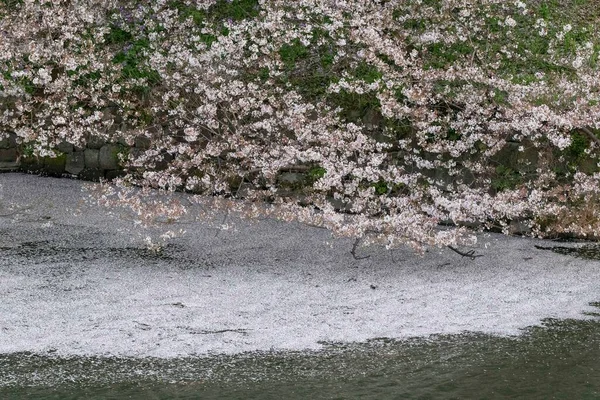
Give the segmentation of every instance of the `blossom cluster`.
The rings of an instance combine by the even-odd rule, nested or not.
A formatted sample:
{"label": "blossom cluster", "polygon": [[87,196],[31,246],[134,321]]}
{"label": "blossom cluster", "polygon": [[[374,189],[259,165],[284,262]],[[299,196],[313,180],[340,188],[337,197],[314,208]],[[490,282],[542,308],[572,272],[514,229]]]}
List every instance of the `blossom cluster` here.
{"label": "blossom cluster", "polygon": [[[0,4],[0,132],[14,132],[22,143],[33,143],[35,154],[46,156],[63,140],[81,146],[92,137],[132,143],[140,136],[152,141],[149,150],[128,154],[126,183],[168,190],[183,190],[198,194],[245,199],[244,203],[229,202],[227,206],[249,215],[266,214],[326,227],[339,235],[382,241],[391,246],[455,245],[474,241],[466,226],[497,228],[508,233],[511,220],[528,224],[534,234],[545,235],[557,230],[556,216],[572,216],[563,230],[589,236],[600,229],[596,208],[582,222],[573,217],[577,204],[591,204],[597,200],[600,176],[597,159],[600,113],[599,34],[588,26],[562,22],[523,1],[485,0],[293,0],[27,0]],[[285,172],[304,176],[293,191],[281,184]],[[507,153],[524,161],[522,170],[503,163]],[[132,197],[112,197],[142,209]],[[440,230],[440,222],[454,226]],[[169,211],[156,206],[156,213]]]}

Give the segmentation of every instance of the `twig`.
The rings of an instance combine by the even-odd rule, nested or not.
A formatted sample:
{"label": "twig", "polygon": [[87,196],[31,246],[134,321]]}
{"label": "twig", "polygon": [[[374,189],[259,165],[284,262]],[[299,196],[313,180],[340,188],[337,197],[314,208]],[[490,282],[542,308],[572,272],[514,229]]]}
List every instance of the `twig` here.
{"label": "twig", "polygon": [[582,131],[592,140],[597,144],[600,145],[600,138],[597,137],[591,130],[586,127],[582,127],[581,130]]}
{"label": "twig", "polygon": [[231,332],[234,333],[239,333],[245,335],[247,335],[248,329],[224,329],[220,330],[203,330],[191,332],[194,334],[218,334]]}
{"label": "twig", "polygon": [[358,239],[357,237],[353,245],[352,249],[350,253],[351,253],[355,260],[359,260],[368,258],[371,256],[369,255],[368,255],[360,257],[356,255],[356,251],[359,244],[360,244],[361,238],[359,237]]}
{"label": "twig", "polygon": [[467,252],[463,252],[449,245],[447,247],[458,254],[464,257],[468,257],[472,259],[473,260],[478,257],[482,257],[484,255],[478,255],[473,253],[475,253],[474,249]]}

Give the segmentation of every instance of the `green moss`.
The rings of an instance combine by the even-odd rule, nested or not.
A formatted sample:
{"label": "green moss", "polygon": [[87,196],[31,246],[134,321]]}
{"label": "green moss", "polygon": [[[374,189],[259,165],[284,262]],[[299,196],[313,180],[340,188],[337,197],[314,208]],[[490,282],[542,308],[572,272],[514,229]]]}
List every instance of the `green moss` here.
{"label": "green moss", "polygon": [[359,94],[342,90],[338,93],[331,94],[329,97],[331,104],[342,109],[340,116],[350,122],[360,123],[365,116],[371,111],[379,112],[380,108],[381,108],[379,100],[375,93],[365,93]]}
{"label": "green moss", "polygon": [[[81,74],[74,82],[75,87],[88,87],[97,83],[100,79],[102,75],[100,71],[93,71]],[[78,71],[67,71],[67,75],[72,76],[78,73]],[[82,67],[78,67],[79,71]]]}
{"label": "green moss", "polygon": [[334,61],[335,56],[334,56],[333,52],[329,51],[327,51],[321,54],[320,55],[320,63],[323,68],[326,68],[331,67]]}
{"label": "green moss", "polygon": [[555,2],[543,1],[542,1],[538,9],[538,15],[545,19],[549,19],[551,16],[551,7],[553,6],[550,4]]}
{"label": "green moss", "polygon": [[21,147],[20,152],[23,156],[29,158],[33,157],[34,153],[34,145],[31,143],[26,143],[28,144],[23,144]]}
{"label": "green moss", "polygon": [[265,81],[269,78],[270,74],[270,72],[268,68],[266,67],[264,67],[260,69],[257,75],[258,75],[258,77],[261,81]]}
{"label": "green moss", "polygon": [[121,160],[127,160],[130,152],[130,147],[124,145],[120,143],[118,143],[115,147],[113,151],[113,156],[117,161],[117,165],[118,163],[119,167],[123,167],[123,161]]}
{"label": "green moss", "polygon": [[373,186],[375,189],[376,194],[381,195],[387,194],[389,189],[388,186],[388,184],[384,181],[380,180],[380,181],[373,184]]}
{"label": "green moss", "polygon": [[[413,30],[418,31],[422,31],[426,29],[426,25],[424,20],[422,19],[408,19],[404,21],[403,25],[405,29]],[[402,16],[399,10],[394,10],[393,16],[396,20],[397,19]]]}
{"label": "green moss", "polygon": [[505,106],[509,105],[508,98],[508,92],[501,90],[497,88],[493,88],[493,99],[495,103],[501,105],[505,105]]}
{"label": "green moss", "polygon": [[571,143],[569,147],[565,151],[569,157],[575,160],[580,160],[584,155],[586,150],[589,146],[589,139],[582,134],[576,132],[571,135]]}
{"label": "green moss", "polygon": [[64,167],[67,158],[66,154],[57,152],[57,155],[54,157],[44,157],[44,164],[46,167],[59,168]]}
{"label": "green moss", "polygon": [[[7,12],[9,13],[17,11],[22,5],[24,2],[24,0],[0,0],[0,5],[4,6]],[[1,11],[2,6],[1,8],[0,6],[0,18],[4,17],[4,16]]]}
{"label": "green moss", "polygon": [[372,83],[382,78],[383,74],[378,71],[376,67],[363,62],[361,62],[353,72],[352,75],[359,79],[368,83]]}
{"label": "green moss", "polygon": [[123,80],[136,79],[146,79],[146,85],[138,85],[133,88],[133,91],[139,94],[145,94],[149,92],[153,86],[157,85],[161,80],[160,74],[156,71],[150,68],[145,65],[147,58],[147,51],[151,48],[148,39],[139,39],[126,46],[123,50],[116,53],[112,60],[113,64],[122,64],[121,74]]}
{"label": "green moss", "polygon": [[169,6],[178,10],[181,18],[184,19],[192,18],[195,24],[199,26],[212,25],[221,25],[225,22],[230,20],[235,21],[240,21],[249,18],[254,18],[258,16],[260,11],[260,6],[258,0],[217,0],[215,4],[205,10],[196,8],[188,5],[180,1],[172,1]]}
{"label": "green moss", "polygon": [[311,100],[316,100],[321,99],[327,96],[327,89],[332,82],[332,77],[326,74],[311,74],[304,76],[294,76],[290,77],[289,81],[304,98]]}
{"label": "green moss", "polygon": [[595,43],[593,47],[593,52],[590,58],[590,67],[595,68],[597,68],[599,63],[598,62],[600,55],[600,43]]}
{"label": "green moss", "polygon": [[105,42],[110,45],[111,44],[123,44],[129,42],[132,38],[132,34],[129,32],[115,25],[111,25],[109,32],[105,36]]}
{"label": "green moss", "polygon": [[448,127],[447,132],[445,139],[451,141],[457,141],[461,139],[462,137],[462,135],[454,129],[453,128],[449,128]]}
{"label": "green moss", "polygon": [[[500,61],[499,69],[494,68],[496,75],[520,84],[526,84],[548,78],[536,76],[537,72],[544,72],[548,77],[563,76],[574,77],[576,72],[574,68],[557,61],[549,61],[549,51],[551,47],[555,49],[558,56],[572,57],[587,43],[591,41],[595,50],[588,66],[596,67],[600,50],[597,21],[600,16],[600,8],[586,0],[545,1],[541,0],[530,5],[533,11],[524,15],[518,12],[512,12],[500,4],[486,6],[480,15],[485,21],[485,34],[474,36],[463,42],[447,43],[442,42],[423,45],[417,38],[424,32],[437,29],[437,25],[444,20],[434,14],[430,17],[414,18],[402,21],[403,28],[411,34],[407,39],[407,53],[416,49],[423,58],[424,68],[441,69],[457,64],[471,64],[487,66]],[[534,26],[539,17],[546,21],[547,35],[538,35]],[[508,30],[502,22],[508,15],[516,21],[516,25]],[[557,40],[557,35],[567,23],[573,28],[568,32],[564,32],[562,40]],[[400,5],[392,15],[397,19],[401,18],[406,14]],[[436,10],[440,10],[441,0],[432,0],[432,5]],[[456,28],[452,24],[444,29],[451,30]],[[451,12],[457,12],[459,6]],[[562,57],[553,57],[558,60]],[[492,34],[492,39],[487,38]]]}
{"label": "green moss", "polygon": [[287,68],[293,68],[296,64],[297,61],[306,58],[309,54],[307,47],[302,44],[299,39],[294,39],[291,43],[283,45],[279,50],[279,54],[282,60]]}
{"label": "green moss", "polygon": [[499,165],[496,169],[496,175],[492,180],[491,185],[494,190],[498,192],[508,189],[512,189],[516,188],[519,184],[523,183],[523,178],[519,171],[517,171],[509,167],[503,165]]}
{"label": "green moss", "polygon": [[139,113],[139,115],[136,119],[140,122],[141,126],[147,126],[151,125],[154,120],[154,117],[151,111],[151,110],[146,109],[142,109]]}
{"label": "green moss", "polygon": [[467,55],[471,55],[474,51],[473,47],[465,43],[460,42],[449,45],[442,43],[434,43],[426,47],[428,52],[427,62],[425,64],[425,68],[444,68],[455,63],[460,59]]}
{"label": "green moss", "polygon": [[327,172],[325,168],[319,166],[315,166],[310,169],[307,174],[307,182],[311,184],[315,182],[319,179],[323,177],[326,173]]}
{"label": "green moss", "polygon": [[19,83],[19,84],[27,94],[34,95],[38,90],[38,89],[31,79],[27,77],[20,77],[17,82]]}
{"label": "green moss", "polygon": [[202,9],[197,9],[191,6],[189,6],[183,2],[179,1],[173,1],[169,3],[170,7],[178,10],[180,18],[183,20],[190,18],[193,20],[196,25],[203,25],[206,18],[206,11]]}

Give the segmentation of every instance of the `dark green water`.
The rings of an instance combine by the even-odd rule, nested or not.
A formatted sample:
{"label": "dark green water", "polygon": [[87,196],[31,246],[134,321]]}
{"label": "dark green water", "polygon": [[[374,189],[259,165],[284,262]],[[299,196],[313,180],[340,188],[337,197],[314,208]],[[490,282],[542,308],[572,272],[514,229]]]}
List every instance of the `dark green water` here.
{"label": "dark green water", "polygon": [[600,399],[600,320],[593,316],[587,320],[546,320],[543,326],[528,329],[524,335],[514,338],[501,338],[484,335],[462,335],[403,341],[378,340],[356,345],[331,344],[319,352],[253,353],[234,356],[197,357],[172,360],[108,358],[62,358],[25,354],[0,356],[0,399],[308,399]]}

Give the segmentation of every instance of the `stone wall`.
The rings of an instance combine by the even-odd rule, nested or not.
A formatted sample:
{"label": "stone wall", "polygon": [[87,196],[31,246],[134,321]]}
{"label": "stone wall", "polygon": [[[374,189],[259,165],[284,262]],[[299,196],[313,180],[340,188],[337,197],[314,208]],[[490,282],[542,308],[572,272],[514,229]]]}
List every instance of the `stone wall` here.
{"label": "stone wall", "polygon": [[[109,180],[124,174],[124,170],[120,167],[119,153],[125,155],[131,152],[138,152],[148,149],[149,141],[145,140],[136,140],[134,146],[128,146],[123,143],[107,143],[96,138],[89,140],[84,148],[78,148],[71,144],[64,142],[57,146],[58,157],[37,158],[32,156],[26,145],[17,144],[15,135],[11,134],[6,138],[0,140],[0,172],[17,171],[28,172],[52,176],[77,178],[85,180],[97,181],[104,178]],[[519,152],[514,143],[508,143],[506,147],[493,161],[504,168],[503,171],[515,171],[526,172],[537,167],[537,151]],[[278,178],[278,184],[282,192],[291,195],[307,183],[307,171],[302,169],[297,171],[282,171]],[[459,179],[468,183],[474,179],[466,169],[460,177],[453,177],[441,170],[426,170],[424,174],[450,185],[454,180]],[[531,229],[517,221],[512,221],[510,231],[514,234],[527,234]],[[503,180],[498,180],[498,186],[512,184],[513,177],[500,176]],[[341,210],[347,209],[348,205],[338,201],[334,201],[334,205]]]}
{"label": "stone wall", "polygon": [[[109,143],[96,137],[90,139],[83,149],[66,142],[57,145],[58,157],[45,157],[41,158],[33,157],[30,150],[26,144],[17,144],[15,134],[10,132],[8,137],[0,140],[0,172],[7,171],[21,171],[53,176],[62,176],[95,181],[102,179],[111,179],[125,174],[120,164],[119,155],[125,156],[130,153],[138,153],[148,149],[151,143],[148,139],[136,138],[133,146],[126,145],[124,141],[117,143]],[[538,165],[538,151],[528,146],[528,151],[518,152],[519,143],[507,142],[506,146],[490,162],[498,166],[497,176],[492,176],[492,190],[500,190],[520,183],[520,176],[534,171]],[[446,170],[433,169],[422,171],[425,175],[440,182],[444,188],[459,180],[469,185],[475,178],[470,170],[465,169],[457,176],[449,176]],[[277,181],[281,189],[294,191],[307,182],[307,170],[281,171]]]}
{"label": "stone wall", "polygon": [[[27,145],[17,144],[15,135],[10,133],[7,138],[0,140],[0,172],[17,171],[36,173],[43,175],[70,177],[96,181],[103,178],[111,179],[123,174],[119,159],[119,154],[128,152],[137,146],[130,147],[123,144],[108,143],[97,139],[89,141],[83,149],[66,142],[59,144],[56,149],[58,157],[33,157]],[[146,143],[140,142],[136,144],[139,148]]]}

